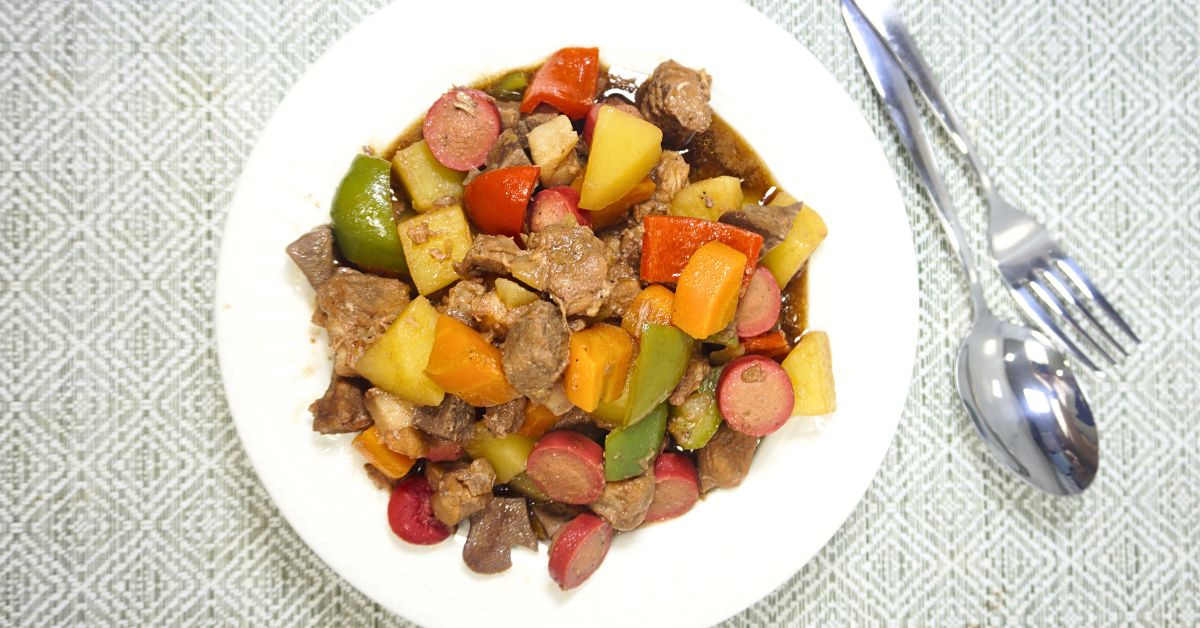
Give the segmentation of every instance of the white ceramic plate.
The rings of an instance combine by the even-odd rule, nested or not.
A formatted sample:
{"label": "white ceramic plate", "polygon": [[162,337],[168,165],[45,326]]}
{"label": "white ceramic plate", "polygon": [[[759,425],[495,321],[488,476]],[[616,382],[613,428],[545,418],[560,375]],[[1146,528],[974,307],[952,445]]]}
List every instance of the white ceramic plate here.
{"label": "white ceramic plate", "polygon": [[[771,592],[804,565],[832,536],[862,497],[886,453],[907,395],[917,335],[917,281],[910,231],[891,170],[872,132],[848,97],[804,47],[761,15],[738,3],[607,1],[578,14],[559,1],[511,0],[464,5],[428,2],[393,4],[358,26],[311,67],[280,106],[249,159],[229,213],[221,251],[216,309],[220,362],[229,403],[245,448],[269,493],[297,532],[328,565],[361,590],[394,612],[426,625],[703,625],[726,618]],[[810,324],[831,334],[840,411],[828,420],[796,419],[765,441],[743,486],[714,493],[682,518],[617,537],[603,566],[578,590],[561,593],[547,575],[545,551],[514,550],[514,567],[501,576],[473,575],[460,560],[466,530],[432,549],[406,545],[392,535],[385,520],[386,494],[370,484],[347,438],[312,434],[307,405],[327,387],[330,365],[323,333],[309,323],[313,294],[283,252],[287,243],[328,218],[328,201],[353,155],[366,143],[385,143],[415,120],[447,87],[515,66],[529,65],[565,45],[599,45],[604,62],[645,72],[669,56],[714,76],[714,108],[749,140],[785,188],[822,212],[830,235],[810,264]]]}

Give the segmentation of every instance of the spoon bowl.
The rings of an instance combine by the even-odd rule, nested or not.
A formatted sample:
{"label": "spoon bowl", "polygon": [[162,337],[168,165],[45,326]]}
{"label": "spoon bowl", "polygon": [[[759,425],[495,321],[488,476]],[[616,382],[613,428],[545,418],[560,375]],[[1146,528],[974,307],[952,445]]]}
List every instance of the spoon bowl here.
{"label": "spoon bowl", "polygon": [[997,459],[1035,487],[1052,494],[1075,495],[1086,489],[1095,477],[1099,462],[1098,432],[1081,386],[1062,353],[1040,332],[1002,320],[982,309],[962,343],[957,357],[956,385],[967,411],[983,440]]}

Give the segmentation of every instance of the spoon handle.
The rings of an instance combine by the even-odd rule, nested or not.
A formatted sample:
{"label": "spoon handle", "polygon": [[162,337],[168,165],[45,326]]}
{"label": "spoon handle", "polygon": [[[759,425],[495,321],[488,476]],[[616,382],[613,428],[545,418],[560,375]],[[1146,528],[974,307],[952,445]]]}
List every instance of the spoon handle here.
{"label": "spoon handle", "polygon": [[917,112],[914,96],[904,72],[887,47],[851,0],[841,0],[841,9],[853,41],[873,84],[883,101],[897,129],[901,142],[906,148],[938,214],[951,248],[959,258],[966,274],[976,315],[988,309],[983,296],[974,254],[967,243],[955,209],[946,190],[942,175]]}

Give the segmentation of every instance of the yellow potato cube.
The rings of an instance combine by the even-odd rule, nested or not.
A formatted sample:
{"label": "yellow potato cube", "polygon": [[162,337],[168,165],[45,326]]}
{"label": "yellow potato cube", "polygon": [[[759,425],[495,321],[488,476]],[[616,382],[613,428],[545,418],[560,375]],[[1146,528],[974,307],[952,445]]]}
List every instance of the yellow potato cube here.
{"label": "yellow potato cube", "polygon": [[463,198],[465,173],[453,170],[444,166],[435,159],[424,140],[420,140],[402,150],[397,151],[392,161],[392,168],[405,188],[414,209],[419,212],[428,211],[434,207],[434,203],[448,197],[454,202],[459,202]]}
{"label": "yellow potato cube", "polygon": [[700,218],[716,221],[723,213],[741,208],[744,199],[740,178],[732,176],[720,176],[692,183],[683,188],[671,203],[669,210],[670,215]]}
{"label": "yellow potato cube", "polygon": [[430,294],[461,278],[453,267],[463,259],[472,242],[468,223],[461,208],[455,205],[417,215],[399,224],[398,229],[402,246],[413,282],[421,295]]}
{"label": "yellow potato cube", "polygon": [[810,207],[804,205],[794,219],[790,230],[784,241],[766,253],[760,261],[760,265],[767,267],[781,287],[785,286],[796,274],[827,235],[828,231],[823,219]]}
{"label": "yellow potato cube", "polygon": [[[574,152],[578,139],[578,134],[574,131],[570,119],[564,115],[560,115],[529,131],[527,138],[533,162],[541,168],[540,180],[545,187],[562,184],[558,171],[568,160],[575,157]],[[577,173],[578,166],[576,161],[575,169]]]}
{"label": "yellow potato cube", "polygon": [[779,190],[775,196],[767,206],[785,206],[800,202],[794,196],[783,190]]}
{"label": "yellow potato cube", "polygon": [[824,332],[813,331],[805,334],[783,361],[782,366],[791,379],[795,397],[794,414],[806,416],[828,415],[836,410],[836,400],[828,335]]}
{"label": "yellow potato cube", "polygon": [[436,322],[439,314],[424,296],[414,299],[389,327],[366,351],[355,364],[356,371],[378,388],[420,405],[439,405],[444,397],[444,390],[424,374],[433,345]]}
{"label": "yellow potato cube", "polygon": [[505,278],[497,278],[495,282],[495,290],[501,302],[510,310],[533,302],[539,299],[537,295],[514,282]]}
{"label": "yellow potato cube", "polygon": [[600,109],[594,129],[587,165],[582,185],[580,207],[589,210],[602,210],[622,198],[650,173],[657,163],[661,155],[662,131],[653,124],[609,106],[605,106]]}

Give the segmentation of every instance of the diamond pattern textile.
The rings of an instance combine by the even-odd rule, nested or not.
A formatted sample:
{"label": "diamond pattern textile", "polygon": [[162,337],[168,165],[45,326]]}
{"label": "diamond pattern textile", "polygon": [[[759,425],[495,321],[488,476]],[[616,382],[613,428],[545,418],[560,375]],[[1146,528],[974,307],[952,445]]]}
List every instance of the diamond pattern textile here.
{"label": "diamond pattern textile", "polygon": [[[211,315],[218,241],[240,168],[274,108],[309,63],[384,0],[117,0],[106,2],[0,0],[0,461],[0,625],[291,625],[318,626],[403,625],[330,571],[290,530],[259,483],[239,444],[220,386]],[[729,621],[729,625],[1197,625],[1200,619],[1200,121],[1200,5],[1191,0],[905,0],[900,7],[1011,200],[1045,219],[1132,320],[1145,343],[1122,368],[1087,382],[1103,433],[1104,465],[1098,482],[1081,499],[1057,500],[1036,493],[994,466],[960,408],[948,374],[955,347],[968,322],[967,293],[928,204],[852,49],[835,3],[829,0],[754,0],[753,4],[810,48],[862,108],[897,171],[919,254],[922,328],[913,384],[898,435],[868,494],[833,540],[782,588]],[[983,209],[963,168],[948,167],[949,185],[978,248],[983,251]],[[997,281],[989,278],[990,300],[1011,315]],[[942,140],[938,155],[950,165],[949,146]]]}

